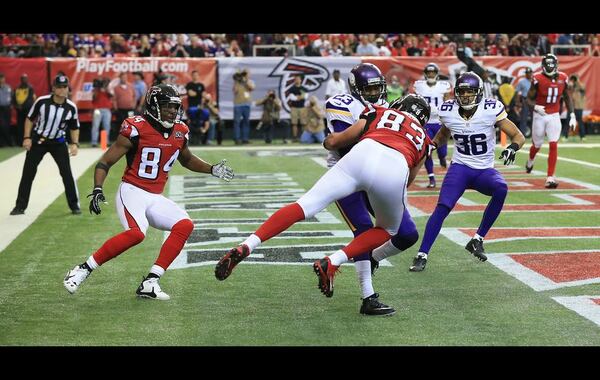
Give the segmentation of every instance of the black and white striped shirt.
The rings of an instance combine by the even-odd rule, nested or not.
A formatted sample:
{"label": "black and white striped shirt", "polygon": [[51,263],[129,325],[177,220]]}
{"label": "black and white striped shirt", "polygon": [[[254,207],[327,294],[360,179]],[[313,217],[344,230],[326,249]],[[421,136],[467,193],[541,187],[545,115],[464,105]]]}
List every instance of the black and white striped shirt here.
{"label": "black and white striped shirt", "polygon": [[39,137],[43,137],[46,140],[56,140],[56,142],[65,142],[65,133],[67,126],[72,130],[80,128],[77,106],[70,100],[66,99],[64,103],[60,104],[55,103],[53,99],[53,94],[39,97],[31,108],[27,116],[31,120],[35,122],[33,130]]}

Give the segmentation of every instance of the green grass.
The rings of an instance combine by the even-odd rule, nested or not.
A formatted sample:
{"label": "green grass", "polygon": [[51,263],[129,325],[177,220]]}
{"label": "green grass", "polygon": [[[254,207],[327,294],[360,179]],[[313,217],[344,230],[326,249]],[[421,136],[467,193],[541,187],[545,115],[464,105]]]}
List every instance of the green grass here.
{"label": "green grass", "polygon": [[1,162],[10,158],[25,150],[21,147],[3,147],[1,148],[0,149],[0,162]]}
{"label": "green grass", "polygon": [[[75,295],[68,294],[61,283],[67,270],[82,262],[110,237],[122,231],[114,206],[114,197],[124,166],[123,160],[111,169],[104,190],[110,203],[100,216],[67,214],[62,196],[51,204],[36,221],[0,254],[0,345],[209,345],[272,345],[277,346],[362,345],[490,345],[600,346],[600,327],[549,298],[558,295],[600,294],[600,285],[596,284],[537,292],[489,263],[479,263],[460,246],[440,235],[432,250],[427,269],[421,273],[409,273],[408,268],[419,244],[390,259],[393,267],[381,267],[374,277],[374,285],[382,300],[398,309],[392,318],[370,318],[359,315],[360,295],[354,268],[346,264],[336,279],[335,296],[330,298],[323,297],[316,288],[316,279],[310,265],[240,265],[229,279],[220,283],[214,278],[213,265],[169,270],[161,281],[161,287],[173,297],[166,303],[135,298],[136,288],[157,257],[163,238],[162,232],[150,228],[145,241],[97,269]],[[198,155],[212,163],[226,157],[236,172],[285,172],[304,189],[309,189],[325,170],[307,157],[254,157],[238,151],[218,151],[207,148],[198,151]],[[495,226],[513,227],[597,225],[600,212],[580,212],[532,213],[502,213]],[[592,249],[598,246],[598,240],[521,240],[486,245],[488,252],[518,252],[560,249]],[[559,162],[556,174],[600,185],[600,172],[576,164]],[[195,218],[231,218],[252,217],[266,219],[266,210],[254,211],[201,211],[189,213]],[[443,227],[478,227],[482,213],[450,214]],[[515,192],[509,194],[509,201],[515,203],[551,202],[553,197],[536,198],[535,193]],[[82,201],[93,185],[91,167],[78,181]],[[573,149],[573,158],[593,162],[597,150]],[[298,244],[298,239],[271,240],[264,245]],[[347,242],[344,238],[314,240],[304,239],[304,243]],[[414,219],[422,237],[427,220],[425,216]],[[322,226],[323,230],[345,230],[346,226],[340,223]],[[193,174],[176,164],[170,175]],[[233,244],[212,244],[204,248],[222,248],[224,254]],[[484,203],[487,198],[467,192],[468,199]],[[258,224],[236,226],[242,231],[253,231]],[[545,171],[545,159],[537,159],[536,170]],[[296,225],[290,231],[314,229],[311,225]],[[327,209],[342,221],[336,206]],[[523,165],[525,156],[519,154],[517,164]]]}

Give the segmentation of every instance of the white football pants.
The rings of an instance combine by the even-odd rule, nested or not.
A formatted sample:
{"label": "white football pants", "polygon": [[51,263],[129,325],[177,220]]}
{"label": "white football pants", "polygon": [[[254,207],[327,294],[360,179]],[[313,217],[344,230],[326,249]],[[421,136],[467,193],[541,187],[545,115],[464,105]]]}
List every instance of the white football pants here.
{"label": "white football pants", "polygon": [[532,128],[532,140],[533,144],[536,148],[540,148],[543,143],[545,134],[547,137],[549,142],[555,142],[559,140],[562,126],[559,113],[555,113],[542,116],[536,112],[533,113]]}

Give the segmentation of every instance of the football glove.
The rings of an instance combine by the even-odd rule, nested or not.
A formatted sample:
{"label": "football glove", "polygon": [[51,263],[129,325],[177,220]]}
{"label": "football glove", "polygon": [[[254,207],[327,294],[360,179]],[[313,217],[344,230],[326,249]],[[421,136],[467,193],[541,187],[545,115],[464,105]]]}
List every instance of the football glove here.
{"label": "football glove", "polygon": [[432,158],[433,152],[437,149],[437,145],[436,143],[432,141],[427,147],[427,159]]}
{"label": "football glove", "polygon": [[518,149],[518,145],[513,143],[506,148],[502,151],[500,156],[499,159],[504,159],[504,165],[510,165],[514,163],[516,156],[516,152]]}
{"label": "football glove", "polygon": [[234,177],[234,174],[232,168],[226,165],[227,160],[223,159],[220,163],[212,166],[211,170],[211,174],[216,177],[228,182]]}
{"label": "football glove", "polygon": [[539,105],[535,105],[534,107],[534,111],[543,116],[545,116],[546,115],[545,106]]}
{"label": "football glove", "polygon": [[101,213],[100,202],[101,202],[107,205],[109,203],[106,200],[101,187],[96,187],[95,189],[94,187],[92,194],[90,194],[86,197],[92,197],[90,201],[89,209],[91,214],[92,212],[98,215]]}
{"label": "football glove", "polygon": [[576,129],[577,123],[575,114],[573,112],[569,114],[571,115],[570,116],[569,125],[573,131]]}

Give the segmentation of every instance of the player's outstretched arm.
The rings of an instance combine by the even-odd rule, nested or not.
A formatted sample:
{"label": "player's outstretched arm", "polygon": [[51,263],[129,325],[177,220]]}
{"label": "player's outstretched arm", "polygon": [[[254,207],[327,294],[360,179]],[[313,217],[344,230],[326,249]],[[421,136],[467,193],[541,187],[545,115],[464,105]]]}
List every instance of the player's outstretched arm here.
{"label": "player's outstretched arm", "polygon": [[364,131],[366,124],[366,119],[360,119],[354,124],[343,131],[338,133],[334,132],[328,135],[324,141],[323,146],[328,150],[337,150],[357,143]]}
{"label": "player's outstretched arm", "polygon": [[442,126],[438,131],[432,140],[433,145],[437,147],[441,146],[446,145],[451,133],[450,131],[443,123]]}
{"label": "player's outstretched arm", "polygon": [[214,176],[229,182],[234,176],[232,168],[226,165],[226,159],[223,159],[220,163],[213,165],[203,160],[191,152],[186,144],[181,151],[178,159],[183,166],[188,169],[195,172],[211,174]]}

